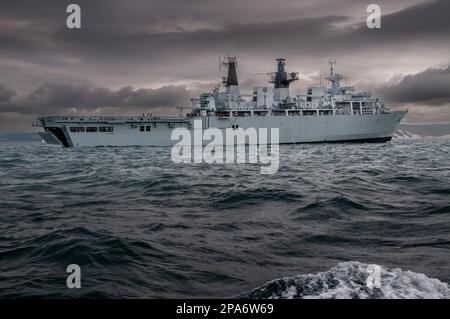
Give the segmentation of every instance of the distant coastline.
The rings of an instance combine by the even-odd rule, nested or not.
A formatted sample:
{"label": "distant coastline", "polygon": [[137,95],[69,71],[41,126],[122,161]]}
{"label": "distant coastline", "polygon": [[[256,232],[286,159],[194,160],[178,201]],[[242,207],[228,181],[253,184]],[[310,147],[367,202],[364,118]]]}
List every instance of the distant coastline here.
{"label": "distant coastline", "polygon": [[0,142],[39,142],[42,140],[38,133],[36,132],[14,132],[10,133],[1,133],[0,136]]}

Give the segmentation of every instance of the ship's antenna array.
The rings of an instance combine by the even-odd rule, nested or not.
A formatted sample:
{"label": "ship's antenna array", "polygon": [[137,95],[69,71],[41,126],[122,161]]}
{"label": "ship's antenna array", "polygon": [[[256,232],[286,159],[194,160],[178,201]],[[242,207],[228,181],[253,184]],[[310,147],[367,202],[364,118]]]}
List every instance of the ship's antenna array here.
{"label": "ship's antenna array", "polygon": [[342,74],[336,73],[335,75],[334,71],[334,67],[336,64],[336,59],[331,59],[329,60],[330,68],[330,75],[325,79],[328,80],[331,84],[331,90],[334,94],[338,93],[340,86],[340,81],[345,78],[344,77]]}
{"label": "ship's antenna array", "polygon": [[334,58],[329,60],[330,68],[330,77],[332,77],[334,73],[334,67],[336,64],[336,59]]}
{"label": "ship's antenna array", "polygon": [[290,83],[298,80],[299,78],[299,72],[292,72],[288,74],[285,70],[285,58],[278,58],[276,59],[277,63],[277,71],[275,72],[267,73],[270,77],[269,83],[274,83],[274,87],[275,89],[284,88],[289,88]]}

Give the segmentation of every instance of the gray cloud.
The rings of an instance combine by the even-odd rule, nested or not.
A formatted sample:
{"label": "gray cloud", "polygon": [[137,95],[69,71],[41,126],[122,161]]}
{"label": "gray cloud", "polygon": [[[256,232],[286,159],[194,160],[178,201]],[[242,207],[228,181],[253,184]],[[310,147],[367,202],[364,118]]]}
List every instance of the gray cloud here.
{"label": "gray cloud", "polygon": [[[24,23],[6,21],[0,31],[0,54],[18,62],[12,76],[27,72],[27,81],[35,82],[48,72],[47,81],[53,76],[86,79],[107,86],[120,86],[127,82],[135,86],[159,86],[176,81],[191,81],[195,79],[212,82],[217,77],[215,61],[217,56],[227,52],[236,53],[244,59],[248,58],[239,74],[244,78],[253,73],[271,71],[269,63],[276,57],[283,56],[300,61],[299,65],[317,70],[331,56],[350,58],[355,67],[349,70],[353,78],[360,81],[358,69],[365,62],[364,68],[383,68],[391,61],[409,58],[416,59],[420,51],[427,47],[433,47],[433,52],[448,52],[450,45],[447,40],[450,32],[450,21],[444,13],[450,11],[450,2],[441,0],[417,5],[382,16],[382,30],[367,30],[364,19],[365,6],[358,1],[340,1],[341,7],[347,10],[358,6],[361,17],[346,16],[329,15],[330,11],[326,9],[334,0],[326,0],[320,7],[326,15],[309,18],[303,11],[299,18],[294,19],[292,14],[283,16],[277,20],[273,18],[249,23],[243,18],[254,16],[237,9],[236,21],[226,22],[227,17],[220,18],[219,26],[213,26],[208,14],[216,16],[219,4],[208,5],[200,10],[205,14],[195,18],[204,21],[199,28],[189,29],[166,27],[153,12],[165,12],[176,4],[191,13],[201,3],[193,2],[190,9],[176,1],[170,5],[155,0],[150,4],[138,1],[120,15],[121,6],[114,0],[111,5],[101,2],[81,2],[85,18],[82,30],[68,30],[64,26],[63,4],[54,2],[47,14],[36,8],[46,19],[29,22],[30,17],[36,17],[27,9],[23,15]],[[256,0],[254,7],[262,6],[260,13],[271,8],[270,3],[263,4]],[[167,18],[175,24],[181,19],[175,15]],[[295,9],[294,2],[288,0],[285,7]],[[22,60],[32,64],[33,70],[23,66]],[[149,8],[146,19],[140,14]],[[17,83],[24,83],[23,76]],[[136,82],[130,83],[130,77]]]}
{"label": "gray cloud", "polygon": [[8,89],[1,85],[0,86],[0,103],[2,102],[6,102],[10,100],[10,99],[16,95],[17,94],[13,91]]}
{"label": "gray cloud", "polygon": [[[45,84],[27,94],[21,95],[16,95],[15,99],[0,100],[0,113],[47,114],[63,114],[75,108],[80,111],[91,112],[99,108],[106,108],[110,111],[143,110],[166,108],[174,108],[177,106],[188,103],[190,94],[184,86],[166,86],[156,89],[134,89],[129,86],[121,88],[117,90],[112,90],[105,88],[89,87],[86,85],[78,86],[63,84]],[[0,97],[2,92],[0,87]],[[14,96],[10,93],[10,97]]]}
{"label": "gray cloud", "polygon": [[[314,17],[286,15],[278,19],[265,19],[248,22],[249,13],[242,12],[238,6],[234,4],[235,15],[241,18],[236,21],[227,22],[228,17],[222,17],[218,26],[212,25],[213,21],[208,15],[216,16],[220,3],[214,2],[213,6],[200,2],[189,2],[190,9],[178,1],[163,4],[159,1],[142,2],[138,0],[139,8],[132,6],[136,10],[112,11],[123,9],[117,2],[81,2],[86,22],[81,30],[69,30],[64,27],[64,16],[55,8],[64,9],[62,4],[53,3],[47,21],[33,21],[11,34],[11,28],[6,28],[0,37],[4,50],[12,50],[15,46],[21,53],[27,47],[50,53],[62,53],[87,59],[100,59],[106,61],[126,62],[131,58],[138,58],[142,63],[154,58],[169,57],[179,59],[181,51],[187,59],[193,54],[214,54],[228,50],[250,52],[275,51],[279,54],[290,54],[297,52],[304,54],[317,54],[329,56],[330,52],[340,53],[362,51],[383,45],[403,45],[407,42],[423,41],[423,43],[438,39],[447,39],[450,28],[450,21],[447,14],[450,10],[450,2],[446,0],[438,0],[409,7],[404,10],[384,15],[382,19],[382,29],[375,32],[366,28],[364,18],[359,20],[357,24],[353,23],[356,17],[330,15],[330,10],[324,11],[324,16]],[[206,6],[202,10],[204,15],[195,19],[206,21],[197,28],[169,27],[156,14],[178,6],[192,12],[195,7]],[[365,7],[358,2],[345,0],[345,8],[360,7],[361,18],[365,16]],[[182,22],[181,16],[167,16],[167,21]],[[295,8],[294,2],[288,0],[286,8]],[[261,6],[266,10],[272,8],[269,1]],[[250,1],[255,9],[262,1]],[[24,15],[24,19],[29,19],[31,14]],[[323,7],[328,3],[334,1],[325,1]],[[142,14],[148,12],[147,18]],[[247,19],[241,17],[244,13]]]}
{"label": "gray cloud", "polygon": [[399,83],[389,86],[385,86],[378,89],[378,93],[389,101],[400,103],[410,103],[426,105],[443,105],[450,104],[450,65],[445,68],[430,68],[417,74],[405,76]]}

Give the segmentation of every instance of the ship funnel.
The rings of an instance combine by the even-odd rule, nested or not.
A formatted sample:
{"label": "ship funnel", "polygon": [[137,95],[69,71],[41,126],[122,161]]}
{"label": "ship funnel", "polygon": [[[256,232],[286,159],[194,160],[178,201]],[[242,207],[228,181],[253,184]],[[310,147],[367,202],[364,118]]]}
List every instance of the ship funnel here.
{"label": "ship funnel", "polygon": [[223,79],[223,83],[226,84],[226,87],[234,86],[238,86],[237,71],[236,72],[237,66],[237,61],[236,56],[229,56],[224,58],[224,60],[220,62],[220,64],[227,67],[228,73],[227,71],[227,76]]}
{"label": "ship funnel", "polygon": [[223,66],[227,67],[227,76],[223,78],[222,82],[226,85],[227,91],[226,89],[227,94],[235,95],[239,95],[239,91],[237,75],[237,61],[236,56],[227,56],[229,57],[225,57],[223,61],[219,61],[219,66],[223,65]]}

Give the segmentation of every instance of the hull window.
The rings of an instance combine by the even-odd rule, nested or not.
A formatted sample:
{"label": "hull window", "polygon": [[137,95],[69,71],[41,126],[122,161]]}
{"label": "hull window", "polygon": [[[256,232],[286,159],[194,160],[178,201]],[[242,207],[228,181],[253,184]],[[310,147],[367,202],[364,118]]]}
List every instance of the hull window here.
{"label": "hull window", "polygon": [[99,127],[99,131],[102,132],[113,132],[114,128],[112,127]]}
{"label": "hull window", "polygon": [[85,127],[70,127],[70,132],[78,133],[85,132]]}

